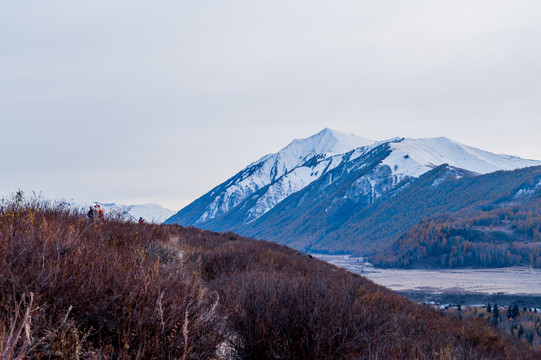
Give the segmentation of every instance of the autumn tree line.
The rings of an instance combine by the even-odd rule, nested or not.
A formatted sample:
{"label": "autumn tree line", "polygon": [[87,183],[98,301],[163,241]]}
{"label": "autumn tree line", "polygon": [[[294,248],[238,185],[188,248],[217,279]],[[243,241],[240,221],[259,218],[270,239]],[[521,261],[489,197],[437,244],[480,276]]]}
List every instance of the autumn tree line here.
{"label": "autumn tree line", "polygon": [[526,202],[507,202],[503,204],[493,204],[475,209],[470,209],[457,213],[444,214],[424,219],[404,234],[386,250],[370,259],[378,266],[391,267],[406,267],[423,266],[446,267],[450,268],[470,266],[500,267],[522,265],[541,268],[541,196],[535,196]]}

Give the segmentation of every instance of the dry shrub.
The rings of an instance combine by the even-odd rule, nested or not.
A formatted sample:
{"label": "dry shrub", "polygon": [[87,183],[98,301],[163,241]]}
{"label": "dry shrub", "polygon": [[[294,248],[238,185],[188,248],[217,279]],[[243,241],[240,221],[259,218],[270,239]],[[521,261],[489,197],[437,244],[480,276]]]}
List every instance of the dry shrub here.
{"label": "dry shrub", "polygon": [[141,225],[112,219],[101,222],[88,222],[82,214],[39,202],[11,202],[0,205],[0,359],[24,358],[47,359],[210,359],[214,358],[255,359],[538,359],[541,355],[524,344],[505,337],[485,322],[453,319],[433,309],[410,302],[364,278],[274,243],[246,239],[231,233],[220,234],[198,229],[175,226]]}
{"label": "dry shrub", "polygon": [[[81,215],[68,210],[34,202],[25,204],[5,204],[0,210],[0,352],[3,359],[31,355],[35,357],[56,358],[74,357],[79,358],[193,358],[212,357],[223,338],[223,320],[217,313],[217,296],[208,292],[180,262],[164,267],[161,256],[147,251],[156,248],[169,237],[166,229],[117,221],[89,222]],[[24,319],[27,313],[24,307],[32,310],[31,322]],[[32,293],[33,301],[24,300]]]}
{"label": "dry shrub", "polygon": [[203,250],[193,252],[186,261],[199,264],[202,278],[219,293],[224,305],[222,309],[230,330],[229,341],[236,358],[243,359],[512,359],[537,359],[539,354],[511,339],[507,339],[495,329],[483,322],[452,319],[428,307],[412,303],[362,277],[276,244],[239,238],[231,239],[223,234],[214,234],[223,238],[222,243],[213,244],[211,248],[195,247]]}

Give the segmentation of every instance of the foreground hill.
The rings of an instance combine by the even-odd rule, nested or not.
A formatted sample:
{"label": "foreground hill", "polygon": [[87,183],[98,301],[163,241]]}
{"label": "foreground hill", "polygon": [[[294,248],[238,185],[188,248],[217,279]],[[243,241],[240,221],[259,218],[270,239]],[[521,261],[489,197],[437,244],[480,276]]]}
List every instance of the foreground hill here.
{"label": "foreground hill", "polygon": [[0,358],[62,359],[66,358],[111,359],[143,358],[148,359],[413,359],[536,359],[541,356],[525,344],[504,336],[484,321],[452,319],[431,308],[415,304],[364,278],[277,244],[243,238],[231,233],[222,234],[179,226],[141,225],[108,219],[104,222],[89,222],[79,213],[37,202],[25,203],[2,203],[0,214]]}
{"label": "foreground hill", "polygon": [[118,215],[122,215],[126,217],[127,220],[137,221],[141,216],[148,223],[153,223],[157,224],[162,223],[167,219],[174,214],[174,212],[157,204],[149,204],[127,205],[95,201],[82,201],[74,199],[69,199],[62,202],[64,205],[73,209],[84,213],[88,211],[89,207],[99,204],[107,217]]}
{"label": "foreground hill", "polygon": [[[377,142],[326,129],[312,137],[295,141],[277,153],[263,157],[168,219],[166,223],[200,227],[216,231],[234,231],[244,235],[278,242],[305,251],[362,254],[370,253],[392,243],[405,231],[427,216],[431,216],[440,211],[449,211],[469,206],[465,197],[457,196],[460,187],[464,185],[477,201],[499,196],[507,179],[490,178],[495,184],[483,183],[478,192],[470,186],[471,178],[501,170],[512,170],[541,164],[541,162],[494,154],[443,138],[415,139],[398,138]],[[444,183],[445,192],[438,192],[439,183]],[[437,195],[448,196],[452,191],[452,198],[439,199]],[[516,188],[521,184],[511,183]]]}

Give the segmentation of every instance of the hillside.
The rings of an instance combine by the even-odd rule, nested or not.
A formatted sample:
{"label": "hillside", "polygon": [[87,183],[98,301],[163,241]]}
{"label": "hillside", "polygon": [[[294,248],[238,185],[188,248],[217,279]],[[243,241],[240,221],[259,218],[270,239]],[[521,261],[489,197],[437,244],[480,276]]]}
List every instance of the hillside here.
{"label": "hillside", "polygon": [[490,199],[495,200],[520,186],[523,177],[536,176],[536,170],[529,170],[524,173],[519,170],[513,175],[496,171],[517,169],[541,164],[541,162],[494,154],[467,146],[446,138],[407,139],[398,138],[377,142],[327,129],[311,137],[295,141],[277,153],[265,156],[169,218],[165,223],[199,227],[215,231],[234,231],[246,236],[274,241],[305,251],[332,253],[370,254],[390,244],[422,219],[442,212],[455,211]]}
{"label": "hillside", "polygon": [[124,215],[128,220],[137,221],[141,216],[148,223],[157,223],[155,224],[163,223],[168,218],[174,214],[174,212],[157,204],[149,204],[127,205],[96,201],[83,201],[75,199],[62,200],[64,205],[78,211],[87,212],[90,206],[94,206],[96,203],[100,205],[106,216]]}
{"label": "hillside", "polygon": [[461,267],[474,266],[495,267],[524,265],[541,268],[541,182],[524,184],[514,195],[501,198],[497,202],[489,201],[471,206],[462,211],[452,212],[426,218],[406,232],[389,247],[371,258],[372,262],[379,266],[390,267]]}
{"label": "hillside", "polygon": [[277,244],[243,238],[232,233],[220,234],[181,226],[143,225],[117,221],[88,222],[83,214],[37,201],[23,202],[2,203],[0,210],[0,358],[62,359],[66,358],[109,359],[143,358],[148,359],[261,359],[270,358],[293,359],[535,359],[541,356],[524,343],[506,337],[482,320],[456,320],[426,306],[417,305],[361,277]]}

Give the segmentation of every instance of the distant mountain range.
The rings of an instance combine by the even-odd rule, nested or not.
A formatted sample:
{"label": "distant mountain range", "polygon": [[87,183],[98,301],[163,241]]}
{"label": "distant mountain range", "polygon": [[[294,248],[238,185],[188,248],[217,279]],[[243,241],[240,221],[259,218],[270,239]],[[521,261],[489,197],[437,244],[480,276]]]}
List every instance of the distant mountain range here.
{"label": "distant mountain range", "polygon": [[157,204],[126,205],[111,203],[107,203],[91,201],[83,201],[74,199],[70,199],[63,202],[66,205],[72,208],[86,213],[91,205],[99,204],[106,216],[109,214],[121,214],[134,221],[137,221],[141,216],[147,223],[163,223],[168,218],[174,214],[174,212]]}
{"label": "distant mountain range", "polygon": [[[443,137],[419,139],[395,138],[383,141],[374,141],[328,129],[324,130],[306,139],[296,140],[277,153],[268,155],[251,164],[230,179],[219,185],[171,217],[165,222],[199,227],[217,231],[234,231],[243,235],[275,241],[306,251],[336,253],[373,254],[397,240],[403,233],[426,217],[444,212],[455,211],[501,196],[511,196],[523,188],[523,183],[535,182],[541,175],[541,161],[527,160],[507,155],[498,155],[468,146]],[[534,167],[516,172],[511,170]]]}

